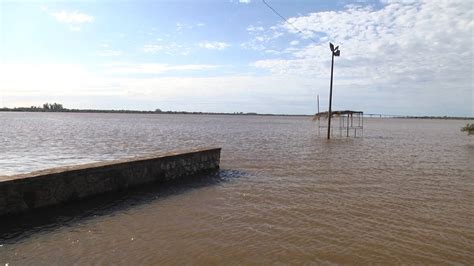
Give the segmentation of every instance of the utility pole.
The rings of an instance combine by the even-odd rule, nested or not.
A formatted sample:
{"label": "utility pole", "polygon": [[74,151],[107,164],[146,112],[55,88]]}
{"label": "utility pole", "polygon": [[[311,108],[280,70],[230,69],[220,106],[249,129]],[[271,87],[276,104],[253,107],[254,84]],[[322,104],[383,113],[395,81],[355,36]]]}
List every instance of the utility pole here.
{"label": "utility pole", "polygon": [[328,129],[327,138],[329,141],[330,137],[331,126],[332,108],[332,95],[333,79],[334,56],[340,56],[340,50],[338,50],[339,46],[335,47],[334,46],[332,43],[329,43],[331,52],[332,52],[331,70],[330,87],[329,107],[328,116]]}

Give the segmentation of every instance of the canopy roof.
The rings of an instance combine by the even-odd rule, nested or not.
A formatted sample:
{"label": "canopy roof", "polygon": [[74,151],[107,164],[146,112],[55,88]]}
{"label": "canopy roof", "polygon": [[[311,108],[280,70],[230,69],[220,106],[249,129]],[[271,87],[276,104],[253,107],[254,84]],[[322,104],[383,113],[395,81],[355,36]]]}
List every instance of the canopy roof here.
{"label": "canopy roof", "polygon": [[[363,112],[361,111],[345,110],[341,110],[343,111],[333,111],[331,112],[333,116],[341,115],[345,115],[350,114],[350,115],[355,114],[363,114]],[[325,112],[320,112],[316,114],[314,115],[318,117],[321,117],[328,116],[328,112],[327,111]]]}

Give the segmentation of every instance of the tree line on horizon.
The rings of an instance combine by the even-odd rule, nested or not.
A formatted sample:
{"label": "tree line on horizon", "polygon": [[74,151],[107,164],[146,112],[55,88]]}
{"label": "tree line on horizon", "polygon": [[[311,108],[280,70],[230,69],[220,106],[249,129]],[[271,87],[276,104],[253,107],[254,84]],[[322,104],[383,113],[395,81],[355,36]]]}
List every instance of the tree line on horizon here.
{"label": "tree line on horizon", "polygon": [[101,112],[108,113],[106,112],[129,113],[159,113],[163,112],[159,109],[154,110],[156,111],[145,111],[123,110],[109,110],[87,109],[71,109],[65,108],[62,104],[54,102],[55,103],[45,103],[41,106],[19,107],[9,108],[5,107],[0,109],[0,111],[6,111],[29,112]]}
{"label": "tree line on horizon", "polygon": [[163,111],[158,108],[153,111],[126,110],[125,109],[117,110],[111,110],[89,109],[71,109],[65,108],[62,104],[58,103],[45,103],[41,106],[19,107],[9,108],[5,107],[0,109],[0,111],[33,112],[67,112],[90,113],[153,113],[157,114],[161,113],[166,114],[211,114],[234,115],[273,115],[271,114],[260,114],[252,112],[243,113],[245,112],[223,113],[199,112],[177,111]]}
{"label": "tree line on horizon", "polygon": [[[112,110],[90,109],[71,109],[65,108],[62,104],[54,102],[55,103],[45,103],[41,106],[20,107],[8,108],[6,107],[0,108],[0,112],[65,112],[88,113],[131,113],[154,114],[197,114],[228,115],[249,115],[272,116],[312,116],[310,115],[304,115],[276,114],[268,114],[252,112],[234,112],[230,113],[220,112],[201,112],[179,111],[163,111],[158,108],[153,111],[125,110],[127,109]],[[461,117],[439,116],[401,116],[396,118],[415,119],[449,119],[470,120],[474,118],[470,117]],[[467,132],[474,135],[474,124],[467,124],[467,126],[461,130]]]}
{"label": "tree line on horizon", "polygon": [[64,108],[62,104],[58,103],[54,102],[56,103],[45,103],[41,106],[20,107],[9,108],[5,107],[4,108],[0,108],[0,111],[15,111],[36,112],[59,112],[68,111],[69,109]]}

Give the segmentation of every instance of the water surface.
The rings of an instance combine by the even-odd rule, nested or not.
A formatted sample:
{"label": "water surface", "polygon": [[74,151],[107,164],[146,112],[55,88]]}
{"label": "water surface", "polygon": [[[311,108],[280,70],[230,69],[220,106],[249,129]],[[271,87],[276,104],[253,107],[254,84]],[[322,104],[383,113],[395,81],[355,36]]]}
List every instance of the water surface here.
{"label": "water surface", "polygon": [[[70,210],[63,206],[58,219],[40,225],[2,234],[0,240],[0,263],[21,264],[79,264],[104,263],[137,264],[226,263],[235,262],[259,264],[279,262],[288,263],[412,263],[435,264],[472,263],[474,259],[474,185],[473,177],[474,139],[460,132],[460,127],[470,121],[385,119],[365,119],[364,138],[341,138],[328,141],[318,135],[316,124],[306,117],[216,116],[207,115],[20,113],[0,113],[0,176],[37,170],[56,166],[116,159],[154,152],[190,147],[222,146],[221,171],[207,176],[198,184],[191,182],[159,189],[149,189],[111,199],[89,202],[84,209]],[[88,215],[78,215],[82,210]]]}

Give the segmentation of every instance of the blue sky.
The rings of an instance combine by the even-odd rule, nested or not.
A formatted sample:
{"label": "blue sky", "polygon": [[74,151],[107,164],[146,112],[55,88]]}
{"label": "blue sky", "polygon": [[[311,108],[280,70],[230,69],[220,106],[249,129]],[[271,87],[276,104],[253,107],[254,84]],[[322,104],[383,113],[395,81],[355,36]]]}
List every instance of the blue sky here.
{"label": "blue sky", "polygon": [[288,19],[292,25],[284,22],[259,0],[235,1],[190,1],[4,1],[0,3],[1,28],[0,55],[0,106],[23,106],[40,105],[45,102],[59,102],[69,108],[96,108],[101,109],[168,110],[310,114],[316,112],[316,95],[320,94],[322,111],[327,108],[330,64],[329,40],[340,45],[341,55],[335,62],[334,109],[352,109],[384,114],[474,116],[473,75],[473,5],[468,1],[398,1],[394,0],[372,1],[266,1]]}

